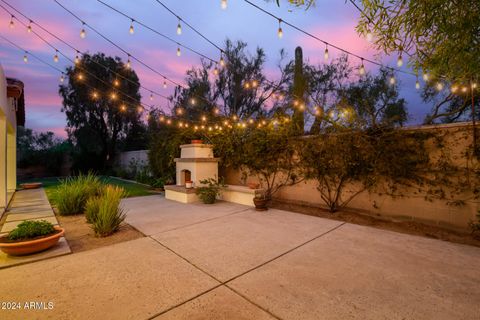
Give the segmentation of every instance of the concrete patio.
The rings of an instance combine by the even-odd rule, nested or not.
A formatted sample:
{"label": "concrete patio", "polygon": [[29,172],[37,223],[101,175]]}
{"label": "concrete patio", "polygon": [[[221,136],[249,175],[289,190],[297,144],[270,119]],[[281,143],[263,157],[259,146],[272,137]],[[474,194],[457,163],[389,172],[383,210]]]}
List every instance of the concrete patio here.
{"label": "concrete patio", "polygon": [[0,319],[38,318],[43,319],[337,319],[477,319],[480,312],[480,248],[450,243],[277,210],[257,212],[245,206],[222,202],[212,205],[175,203],[159,196],[127,198],[123,203],[128,210],[127,222],[144,233],[147,237],[106,247],[0,270],[0,289],[2,301],[35,301],[55,304],[52,310],[0,311]]}

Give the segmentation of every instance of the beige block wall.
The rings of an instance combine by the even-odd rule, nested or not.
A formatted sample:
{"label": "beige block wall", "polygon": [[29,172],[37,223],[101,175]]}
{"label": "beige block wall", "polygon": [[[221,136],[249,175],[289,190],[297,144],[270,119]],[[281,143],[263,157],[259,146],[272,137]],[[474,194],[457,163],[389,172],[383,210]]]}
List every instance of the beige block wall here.
{"label": "beige block wall", "polygon": [[[352,210],[364,214],[384,217],[390,219],[411,220],[449,228],[467,230],[469,222],[473,219],[480,208],[479,200],[471,199],[461,206],[448,205],[447,201],[441,200],[427,201],[424,194],[419,194],[414,190],[403,189],[399,191],[405,196],[401,197],[392,197],[375,193],[364,192],[357,196],[348,206],[347,210]],[[458,166],[464,168],[471,168],[472,162],[467,161],[462,155],[472,142],[472,128],[469,123],[408,128],[407,130],[429,131],[444,137],[445,147],[452,156],[453,162]],[[280,200],[302,204],[308,204],[314,206],[324,206],[316,187],[316,181],[306,181],[296,185],[283,188],[274,196]],[[225,172],[226,184],[241,184],[241,171],[226,169]],[[439,152],[434,147],[435,143],[432,139],[427,146],[431,151],[431,158],[437,157]],[[346,193],[356,190],[354,186],[348,186]],[[248,181],[255,181],[254,177],[249,177]],[[469,198],[468,194],[463,198]]]}

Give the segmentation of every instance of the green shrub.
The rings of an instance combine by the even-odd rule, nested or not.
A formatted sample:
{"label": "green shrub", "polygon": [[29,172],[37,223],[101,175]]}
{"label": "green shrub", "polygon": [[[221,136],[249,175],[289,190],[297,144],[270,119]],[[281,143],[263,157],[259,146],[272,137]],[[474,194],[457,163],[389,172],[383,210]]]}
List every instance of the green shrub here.
{"label": "green shrub", "polygon": [[47,235],[51,234],[55,232],[54,226],[50,222],[43,220],[39,221],[24,221],[20,224],[8,234],[8,239],[13,241],[14,240],[25,240]]}
{"label": "green shrub", "polygon": [[69,215],[83,213],[85,209],[86,202],[90,197],[95,196],[101,193],[102,187],[103,185],[98,177],[94,173],[89,173],[86,175],[79,174],[79,176],[67,178],[61,181],[60,185],[54,190],[53,199],[60,215]]}
{"label": "green shrub", "polygon": [[88,199],[85,206],[85,213],[86,221],[89,223],[94,223],[96,220],[102,200],[102,196],[96,196]]}
{"label": "green shrub", "polygon": [[201,186],[196,188],[196,193],[202,201],[206,204],[212,204],[215,202],[216,198],[221,192],[224,187],[225,189],[225,183],[224,185],[223,180],[218,181],[212,178],[207,178],[209,179],[202,180],[199,182],[203,185]]}
{"label": "green shrub", "polygon": [[126,196],[126,192],[122,187],[110,186],[105,187],[103,194],[98,199],[98,203],[93,203],[97,200],[92,200],[90,204],[90,210],[94,210],[97,205],[98,211],[95,213],[90,213],[92,221],[92,227],[96,235],[102,237],[108,236],[118,230],[119,226],[125,220],[125,211],[120,206],[120,199]]}

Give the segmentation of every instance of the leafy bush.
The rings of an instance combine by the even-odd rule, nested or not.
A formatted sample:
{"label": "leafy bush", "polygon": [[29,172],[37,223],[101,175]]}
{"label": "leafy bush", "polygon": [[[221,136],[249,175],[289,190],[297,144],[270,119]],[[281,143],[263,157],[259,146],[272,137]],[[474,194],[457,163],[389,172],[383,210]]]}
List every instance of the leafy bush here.
{"label": "leafy bush", "polygon": [[83,213],[85,209],[86,202],[90,197],[95,196],[101,193],[102,184],[99,178],[94,173],[88,173],[86,176],[81,174],[75,177],[70,177],[62,180],[59,186],[55,190],[53,196],[54,202],[58,210],[60,215],[69,215]]}
{"label": "leafy bush", "polygon": [[43,220],[39,221],[24,221],[21,223],[13,230],[8,234],[8,240],[23,240],[32,239],[41,236],[45,236],[51,234],[55,232],[54,226],[50,222]]}
{"label": "leafy bush", "polygon": [[222,179],[218,181],[212,178],[208,178],[210,179],[201,180],[200,183],[204,186],[201,186],[196,188],[196,193],[202,201],[206,204],[212,204],[215,202],[216,198],[221,192],[225,187],[225,185]]}
{"label": "leafy bush", "polygon": [[120,187],[107,185],[105,188],[102,195],[89,202],[89,218],[92,222],[92,227],[96,235],[102,237],[108,236],[118,230],[119,227],[125,218],[125,211],[120,206],[120,202],[121,198],[125,197],[126,193],[124,189]]}
{"label": "leafy bush", "polygon": [[97,215],[102,201],[102,197],[100,196],[96,196],[88,199],[85,206],[85,216],[88,223],[94,223],[96,220]]}

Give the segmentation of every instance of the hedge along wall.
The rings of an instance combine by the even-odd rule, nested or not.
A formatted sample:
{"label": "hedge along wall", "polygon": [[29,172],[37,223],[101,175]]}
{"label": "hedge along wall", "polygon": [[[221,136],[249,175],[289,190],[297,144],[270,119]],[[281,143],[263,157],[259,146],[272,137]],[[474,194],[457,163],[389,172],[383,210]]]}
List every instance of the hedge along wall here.
{"label": "hedge along wall", "polygon": [[[466,230],[470,221],[475,219],[475,215],[480,208],[479,200],[474,198],[472,194],[466,194],[458,195],[458,203],[450,200],[441,200],[431,196],[426,191],[416,187],[401,187],[395,196],[386,195],[379,189],[371,192],[365,191],[353,199],[345,210],[392,219],[411,220],[454,229],[461,229]],[[470,123],[458,123],[450,124],[409,128],[402,130],[426,131],[433,134],[433,138],[428,139],[426,146],[431,159],[438,159],[443,151],[448,154],[452,164],[463,169],[472,169],[472,159],[468,161],[465,154],[473,139],[472,127]],[[279,192],[274,195],[275,200],[297,204],[324,207],[316,187],[316,181],[308,180],[292,186],[283,187]],[[227,169],[225,173],[226,183],[237,185],[242,183],[242,173],[238,170]],[[346,190],[346,194],[354,192],[356,186],[352,185]],[[255,181],[255,177],[248,177],[248,182]],[[443,190],[448,194],[455,190]]]}

